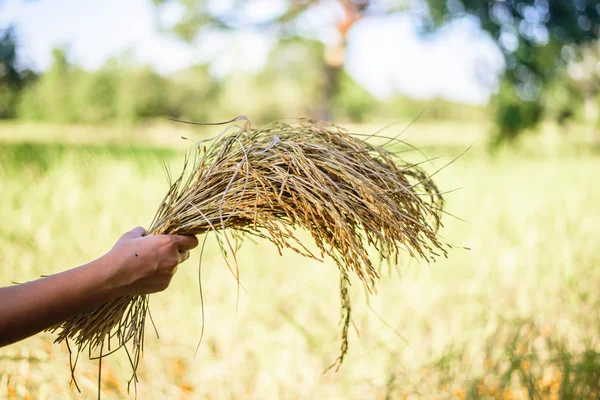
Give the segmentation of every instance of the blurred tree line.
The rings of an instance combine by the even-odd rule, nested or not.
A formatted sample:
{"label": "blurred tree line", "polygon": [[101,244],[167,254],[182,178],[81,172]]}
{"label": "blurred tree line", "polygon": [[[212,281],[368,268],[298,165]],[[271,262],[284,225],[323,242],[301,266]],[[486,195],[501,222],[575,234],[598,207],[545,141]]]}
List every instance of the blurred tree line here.
{"label": "blurred tree line", "polygon": [[583,113],[594,130],[598,129],[598,106],[600,98],[600,3],[596,0],[428,0],[432,27],[438,27],[458,18],[473,16],[478,19],[483,30],[489,33],[504,54],[506,65],[499,92],[494,99],[495,120],[497,128],[496,142],[511,140],[527,129],[535,128],[543,119],[551,118],[563,124]]}
{"label": "blurred tree line", "polygon": [[[207,65],[197,65],[166,76],[160,75],[150,67],[137,65],[125,56],[109,60],[97,71],[88,71],[69,63],[66,49],[55,49],[52,54],[52,63],[48,70],[39,75],[19,66],[17,57],[18,39],[13,28],[3,31],[0,41],[0,66],[0,118],[12,118],[59,123],[136,123],[150,117],[163,116],[198,121],[212,121],[227,120],[242,113],[258,123],[269,122],[275,119],[306,116],[322,117],[322,92],[327,78],[322,74],[321,56],[325,48],[321,42],[296,37],[282,40],[270,54],[269,62],[263,70],[253,74],[241,71],[235,71],[221,80],[212,76]],[[342,70],[338,86],[332,96],[330,117],[337,121],[358,122],[387,119],[412,119],[427,107],[426,119],[484,118],[485,108],[454,103],[439,98],[430,102],[399,96],[383,101],[375,98],[360,86]]]}
{"label": "blurred tree line", "polygon": [[[207,65],[198,65],[168,76],[159,75],[150,68],[129,63],[126,57],[109,61],[97,71],[86,71],[70,64],[64,50],[54,50],[52,67],[40,77],[18,66],[17,39],[14,30],[5,30],[0,37],[0,117],[14,117],[45,121],[97,123],[114,121],[132,123],[156,115],[201,121],[225,120],[242,113],[259,122],[298,116],[308,116],[339,121],[365,122],[371,120],[412,119],[425,109],[427,102],[400,96],[383,101],[375,98],[356,83],[344,70],[349,30],[363,18],[374,18],[405,11],[412,3],[401,0],[282,0],[282,10],[265,18],[252,17],[253,1],[232,0],[225,8],[214,7],[215,0],[153,0],[160,30],[194,44],[206,34],[248,29],[266,33],[278,40],[265,68],[254,74],[237,71],[220,80],[211,75]],[[564,125],[574,119],[590,121],[596,129],[600,95],[600,48],[598,44],[600,25],[600,5],[595,0],[425,0],[426,10],[420,14],[424,21],[424,35],[459,18],[476,17],[482,27],[497,43],[504,55],[506,66],[500,86],[489,107],[477,107],[436,99],[428,104],[424,118],[441,119],[495,120],[495,143],[512,140],[522,132],[533,129],[544,119],[553,119]],[[329,28],[337,33],[337,39],[323,44],[316,33],[307,34],[303,20],[308,12],[326,2],[337,4],[342,12]],[[162,26],[160,12],[166,4],[177,5],[181,11],[179,20]]]}
{"label": "blurred tree line", "polygon": [[18,103],[19,95],[26,85],[35,79],[35,74],[28,70],[19,68],[18,63],[17,44],[16,35],[14,29],[10,27],[8,29],[0,30],[0,118],[7,118],[14,117],[17,111],[16,106]]}
{"label": "blurred tree line", "polygon": [[[426,28],[424,34],[434,32],[438,28],[461,18],[474,17],[479,20],[481,28],[495,40],[504,55],[506,67],[501,79],[500,87],[491,104],[496,128],[494,143],[510,141],[526,130],[535,128],[544,118],[551,118],[563,124],[579,116],[584,102],[587,115],[596,129],[598,123],[597,114],[600,91],[600,62],[598,46],[600,30],[600,4],[595,0],[428,0],[421,3],[404,0],[286,0],[281,12],[267,19],[257,20],[248,17],[255,1],[233,0],[228,8],[219,12],[211,11],[215,0],[152,0],[159,11],[165,4],[177,4],[183,11],[178,21],[162,28],[191,43],[210,30],[235,30],[250,27],[257,30],[272,32],[282,40],[306,35],[302,20],[306,12],[325,3],[336,3],[342,11],[341,16],[331,27],[337,32],[337,40],[330,42],[320,57],[324,82],[321,86],[320,106],[323,119],[331,116],[340,99],[338,95],[344,88],[346,78],[343,72],[349,31],[360,19],[378,17],[408,10],[424,3],[427,9],[419,14]],[[576,67],[578,74],[573,74],[572,67],[583,61],[585,65]]]}

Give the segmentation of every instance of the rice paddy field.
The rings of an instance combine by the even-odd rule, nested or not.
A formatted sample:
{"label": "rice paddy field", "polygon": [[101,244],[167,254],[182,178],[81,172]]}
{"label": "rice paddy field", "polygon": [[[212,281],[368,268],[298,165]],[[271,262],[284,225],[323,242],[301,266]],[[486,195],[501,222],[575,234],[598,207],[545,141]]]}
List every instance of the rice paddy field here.
{"label": "rice paddy field", "polygon": [[[102,360],[101,391],[103,399],[136,398],[153,399],[587,399],[600,396],[600,149],[585,134],[561,135],[550,128],[492,156],[486,149],[484,125],[415,124],[402,137],[431,157],[442,156],[424,166],[431,174],[472,146],[465,154],[435,175],[437,185],[448,194],[442,237],[455,246],[447,258],[430,265],[405,257],[399,265],[383,266],[377,293],[368,297],[357,280],[351,288],[353,304],[349,351],[339,371],[324,371],[339,354],[339,274],[333,262],[320,263],[286,251],[281,257],[270,243],[245,242],[238,254],[242,289],[237,299],[237,286],[214,241],[209,238],[202,263],[202,282],[205,324],[204,338],[195,355],[202,327],[199,281],[199,249],[179,270],[168,290],[150,297],[151,311],[160,339],[149,324],[137,388],[127,383],[132,372],[125,354],[117,353]],[[122,233],[138,225],[148,226],[168,188],[163,163],[178,173],[187,145],[179,136],[201,138],[216,131],[162,123],[134,129],[119,128],[43,126],[0,123],[0,285],[5,286],[80,265],[106,253]],[[75,374],[81,393],[72,385],[67,347],[53,343],[53,336],[46,333],[0,349],[0,399],[77,399],[97,398],[99,362],[80,356]],[[369,134],[383,125],[352,127]],[[424,156],[411,150],[401,156],[417,160]],[[403,129],[401,125],[387,128],[385,133],[394,135]]]}

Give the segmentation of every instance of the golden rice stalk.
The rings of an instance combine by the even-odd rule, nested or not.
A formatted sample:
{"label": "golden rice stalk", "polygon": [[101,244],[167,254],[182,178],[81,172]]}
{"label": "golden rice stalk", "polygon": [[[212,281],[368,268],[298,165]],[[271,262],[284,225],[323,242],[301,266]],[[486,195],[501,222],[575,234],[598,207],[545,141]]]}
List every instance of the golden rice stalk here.
{"label": "golden rice stalk", "polygon": [[[340,366],[348,345],[347,336],[351,310],[348,291],[351,275],[355,275],[371,292],[378,277],[378,272],[368,254],[368,247],[375,247],[382,258],[397,263],[401,251],[428,261],[441,254],[447,256],[446,246],[437,236],[443,204],[443,199],[437,187],[418,165],[402,161],[384,147],[370,144],[359,136],[329,123],[303,119],[290,122],[278,121],[259,129],[252,129],[247,119],[239,117],[235,120],[245,120],[244,126],[232,126],[212,140],[198,142],[185,163],[182,174],[172,183],[154,218],[148,234],[200,235],[210,231],[221,232],[219,242],[222,252],[236,255],[232,239],[244,234],[257,236],[273,243],[279,251],[287,247],[304,256],[319,259],[329,256],[335,261],[341,274],[340,292],[342,303],[342,352],[334,365]],[[135,374],[143,341],[145,317],[148,312],[148,296],[131,296],[121,298],[68,320],[52,328],[58,335],[56,341],[73,340],[78,353],[85,349],[100,349],[101,356],[113,351],[131,342],[132,353],[127,349]],[[296,238],[295,231],[299,228],[309,231],[319,252],[311,251]],[[230,267],[237,279],[237,265],[235,261]]]}

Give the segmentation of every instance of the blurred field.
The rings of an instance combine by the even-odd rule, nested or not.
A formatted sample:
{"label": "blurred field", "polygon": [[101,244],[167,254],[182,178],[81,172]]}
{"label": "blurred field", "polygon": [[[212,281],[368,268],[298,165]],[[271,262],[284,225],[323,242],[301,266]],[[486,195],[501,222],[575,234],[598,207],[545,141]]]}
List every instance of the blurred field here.
{"label": "blurred field", "polygon": [[[482,126],[416,125],[406,133],[410,143],[423,146],[428,157],[445,156],[426,167],[431,173],[474,144],[467,153],[435,176],[442,190],[463,189],[447,194],[447,211],[465,221],[446,216],[443,236],[456,247],[448,257],[430,266],[406,259],[396,268],[384,267],[378,294],[367,299],[359,284],[353,285],[353,330],[348,357],[338,372],[321,373],[339,354],[339,319],[338,274],[332,263],[323,264],[286,252],[281,258],[269,244],[246,243],[240,254],[242,289],[236,314],[236,284],[211,239],[202,266],[206,324],[204,340],[194,358],[201,327],[198,269],[199,250],[179,271],[168,291],[152,296],[151,311],[161,339],[147,326],[145,350],[137,392],[140,399],[228,398],[241,399],[552,398],[583,399],[600,397],[600,234],[600,188],[597,183],[600,166],[600,151],[584,141],[550,134],[530,138],[517,149],[502,150],[495,159],[486,152]],[[162,162],[177,172],[182,159],[180,135],[197,136],[192,129],[155,127],[124,138],[114,131],[81,127],[71,134],[60,127],[1,125],[0,130],[0,285],[10,285],[86,263],[108,251],[121,233],[137,225],[148,225],[167,187]],[[76,376],[84,394],[78,394],[70,381],[68,352],[64,346],[52,344],[52,335],[43,334],[0,350],[0,398],[95,398],[98,362],[80,358]],[[126,391],[131,369],[122,353],[103,360],[102,398],[134,398]],[[45,140],[44,128],[53,133]],[[408,157],[422,157],[413,151]]]}

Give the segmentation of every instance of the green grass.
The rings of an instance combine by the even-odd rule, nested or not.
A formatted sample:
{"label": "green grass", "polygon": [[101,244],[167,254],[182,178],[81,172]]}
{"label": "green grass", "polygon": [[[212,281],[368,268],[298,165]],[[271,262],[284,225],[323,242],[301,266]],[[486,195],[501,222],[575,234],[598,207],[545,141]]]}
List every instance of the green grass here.
{"label": "green grass", "polygon": [[[323,264],[287,253],[280,257],[270,244],[245,244],[240,254],[242,289],[236,314],[236,284],[211,239],[202,266],[206,321],[205,337],[197,356],[193,356],[200,334],[200,302],[198,286],[198,250],[179,270],[169,290],[151,297],[151,310],[161,337],[157,340],[149,325],[138,389],[139,398],[333,399],[458,398],[591,398],[600,394],[600,297],[597,292],[600,285],[600,188],[597,184],[600,158],[593,147],[535,138],[516,149],[505,149],[495,159],[485,152],[485,143],[480,141],[462,157],[435,176],[442,190],[463,188],[447,195],[447,211],[465,221],[447,216],[443,236],[456,246],[447,258],[429,266],[407,258],[389,272],[386,266],[376,295],[367,298],[357,281],[352,288],[354,330],[351,334],[349,353],[339,372],[321,373],[339,353],[339,319],[338,275],[332,262]],[[24,142],[12,139],[0,143],[0,285],[24,281],[86,263],[108,251],[121,233],[137,225],[148,225],[167,188],[162,162],[167,162],[176,173],[182,161],[180,151],[126,141],[79,145],[31,140]],[[98,362],[80,358],[76,378],[85,395],[78,395],[70,383],[68,352],[63,345],[53,345],[52,336],[44,333],[0,350],[0,398],[89,398],[95,395]],[[128,361],[122,353],[103,361],[102,389],[105,398],[127,397]],[[427,167],[430,172],[444,165],[474,141],[453,130],[456,142],[424,140],[427,156],[446,156]]]}

